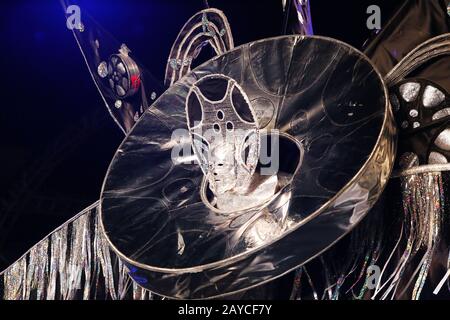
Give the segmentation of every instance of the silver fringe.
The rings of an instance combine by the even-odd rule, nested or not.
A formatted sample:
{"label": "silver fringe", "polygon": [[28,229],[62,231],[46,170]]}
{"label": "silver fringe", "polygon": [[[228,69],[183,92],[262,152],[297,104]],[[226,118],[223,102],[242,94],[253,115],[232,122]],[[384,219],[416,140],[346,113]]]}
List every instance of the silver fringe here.
{"label": "silver fringe", "polygon": [[[310,297],[312,291],[314,299],[381,299],[410,299],[417,300],[421,298],[423,289],[432,268],[432,264],[438,263],[437,259],[441,259],[442,249],[438,247],[442,242],[441,236],[444,231],[444,220],[446,224],[449,218],[444,215],[444,192],[441,172],[419,172],[412,175],[402,176],[401,180],[403,212],[398,217],[398,223],[391,219],[384,220],[383,213],[387,209],[381,206],[377,212],[373,210],[365,220],[352,232],[342,248],[334,248],[326,252],[322,257],[322,268],[327,270],[316,275],[314,280],[305,274],[306,269],[311,263],[298,269],[295,278],[291,298],[297,300]],[[375,289],[369,289],[367,285],[371,276],[368,272],[368,266],[380,266],[381,272],[378,283]],[[450,278],[450,269],[433,292],[437,294],[443,290],[443,286]],[[450,252],[446,267],[450,268]],[[390,238],[392,234],[396,236],[395,240]],[[330,287],[332,291],[331,298],[329,293]]]}
{"label": "silver fringe", "polygon": [[149,291],[138,286],[128,275],[128,269],[114,253],[110,250],[99,225],[98,202],[96,202],[46,237],[32,248],[11,266],[0,274],[0,281],[3,281],[3,287],[0,293],[4,300],[39,300],[110,299],[114,300],[121,299],[148,300],[154,299],[154,295]]}
{"label": "silver fringe", "polygon": [[[390,258],[383,267],[382,275],[385,270],[393,270],[384,282],[380,282],[371,298],[390,299],[400,299],[408,297],[414,300],[419,299],[430,269],[431,263],[438,244],[442,224],[444,201],[441,172],[429,172],[402,177],[402,187],[404,216],[403,231],[398,243],[400,243],[404,234],[407,243],[402,250],[396,246],[389,257],[400,251],[401,256],[394,266],[390,265]],[[406,271],[415,264],[416,268],[411,272]],[[414,281],[414,287],[410,286]]]}

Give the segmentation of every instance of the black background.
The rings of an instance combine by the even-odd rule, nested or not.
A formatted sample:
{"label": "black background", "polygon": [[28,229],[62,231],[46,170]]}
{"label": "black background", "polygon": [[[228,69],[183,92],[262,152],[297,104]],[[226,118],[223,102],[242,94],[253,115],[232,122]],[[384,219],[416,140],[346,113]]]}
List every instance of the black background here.
{"label": "black background", "polygon": [[[0,140],[0,271],[53,229],[98,199],[103,178],[114,152],[123,138],[123,134],[110,117],[94,85],[71,32],[66,28],[64,11],[58,0],[30,0],[26,1],[1,2],[0,35],[1,50]],[[117,1],[91,0],[81,2],[81,19],[85,9],[120,42],[124,42],[162,84],[168,54],[178,32],[187,19],[205,5],[203,0],[123,0]],[[401,0],[370,1],[349,1],[311,0],[314,34],[340,39],[360,49],[371,32],[366,26],[367,15],[366,8],[375,3],[381,7],[382,23],[386,22]],[[250,41],[282,34],[281,0],[210,0],[209,5],[223,10],[229,19],[236,46]]]}

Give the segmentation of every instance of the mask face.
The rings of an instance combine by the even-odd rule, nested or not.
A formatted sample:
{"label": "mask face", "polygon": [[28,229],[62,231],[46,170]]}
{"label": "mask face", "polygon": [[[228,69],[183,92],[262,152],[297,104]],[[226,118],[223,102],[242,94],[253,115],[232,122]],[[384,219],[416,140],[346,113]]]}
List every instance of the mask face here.
{"label": "mask face", "polygon": [[186,101],[187,121],[191,136],[193,149],[199,163],[208,181],[210,190],[216,195],[232,192],[242,194],[246,191],[257,165],[259,157],[259,130],[254,111],[245,93],[235,80],[220,74],[214,74],[203,78],[196,82],[191,88]]}

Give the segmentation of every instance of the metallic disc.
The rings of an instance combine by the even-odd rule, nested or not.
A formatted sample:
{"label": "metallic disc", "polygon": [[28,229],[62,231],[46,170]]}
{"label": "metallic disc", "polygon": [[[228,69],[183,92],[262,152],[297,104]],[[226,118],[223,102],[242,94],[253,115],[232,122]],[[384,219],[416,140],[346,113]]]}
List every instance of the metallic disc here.
{"label": "metallic disc", "polygon": [[[111,164],[104,182],[101,198],[101,222],[111,247],[129,267],[131,277],[142,286],[158,294],[173,298],[207,298],[220,297],[257,286],[281,276],[322,253],[351,230],[366,214],[380,195],[392,169],[395,150],[395,128],[385,86],[380,75],[363,54],[344,43],[325,37],[282,36],[250,43],[210,60],[189,73],[166,91],[142,116],[119,148]],[[192,150],[186,115],[186,101],[193,85],[209,75],[224,75],[237,83],[256,114],[258,124],[264,123],[265,127],[260,129],[261,136],[279,137],[278,170],[256,184],[255,190],[263,190],[267,201],[252,207],[253,201],[247,201],[248,209],[233,211],[216,210],[203,172]],[[209,88],[201,88],[204,95],[221,96]],[[265,106],[275,109],[266,113],[256,109]],[[276,190],[271,187],[274,180],[277,184]],[[214,110],[210,119],[215,117],[218,110]]]}

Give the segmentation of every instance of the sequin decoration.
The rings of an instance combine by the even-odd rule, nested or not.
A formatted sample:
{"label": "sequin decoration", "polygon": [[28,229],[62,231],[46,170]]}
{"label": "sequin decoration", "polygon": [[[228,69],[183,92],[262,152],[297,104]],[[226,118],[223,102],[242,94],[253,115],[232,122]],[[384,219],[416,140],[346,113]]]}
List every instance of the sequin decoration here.
{"label": "sequin decoration", "polygon": [[437,147],[441,149],[446,151],[450,151],[450,129],[448,128],[441,132],[435,140],[434,143]]}
{"label": "sequin decoration", "polygon": [[108,74],[108,67],[106,62],[104,61],[102,61],[98,66],[97,71],[98,75],[102,78],[105,78]]}
{"label": "sequin decoration", "polygon": [[60,285],[59,288],[61,295],[66,296],[68,287],[66,284],[66,261],[65,257],[67,253],[67,243],[68,225],[63,225],[62,228],[53,233],[50,241],[51,245],[50,262],[50,267],[48,279],[47,300],[54,300],[56,296],[57,282],[58,276]]}
{"label": "sequin decoration", "polygon": [[390,256],[396,255],[400,257],[393,265],[389,258],[381,270],[392,270],[390,274],[385,274],[376,286],[372,299],[378,298],[383,299],[392,299],[404,297],[405,292],[409,287],[410,282],[414,284],[411,297],[414,301],[419,299],[430,269],[431,261],[438,245],[439,238],[443,217],[443,210],[444,204],[442,178],[440,172],[432,172],[401,177],[403,212],[403,226],[398,243],[405,242],[404,248],[395,246]]}
{"label": "sequin decoration", "polygon": [[410,116],[414,118],[418,116],[418,110],[414,109],[411,109],[409,113]]}
{"label": "sequin decoration", "polygon": [[432,120],[434,121],[450,116],[450,108],[445,108],[438,111],[434,114],[433,113]]}
{"label": "sequin decoration", "polygon": [[48,252],[49,240],[45,239],[40,242],[30,250],[28,267],[27,270],[27,275],[25,285],[25,294],[24,292],[25,299],[29,299],[32,293],[35,294],[37,300],[41,300],[44,296],[45,282],[39,280],[45,278],[45,276],[48,272]]}
{"label": "sequin decoration", "polygon": [[436,88],[429,85],[424,89],[423,99],[422,104],[423,102],[424,107],[430,108],[431,107],[435,107],[442,103],[445,99],[445,95],[443,92]]}
{"label": "sequin decoration", "polygon": [[13,264],[10,268],[5,271],[4,276],[4,300],[23,300],[25,291],[26,291],[25,287],[27,272],[26,274],[27,266],[26,257],[22,257],[20,260]]}
{"label": "sequin decoration", "polygon": [[413,82],[409,82],[400,86],[399,90],[402,97],[406,102],[411,102],[417,99],[421,87],[419,83]]}
{"label": "sequin decoration", "polygon": [[440,153],[434,151],[429,154],[428,163],[429,164],[444,164],[448,162],[446,157]]}

